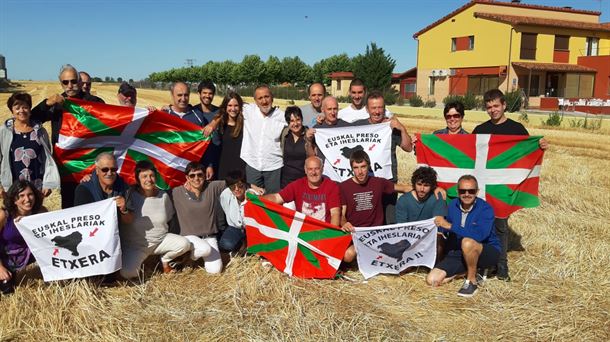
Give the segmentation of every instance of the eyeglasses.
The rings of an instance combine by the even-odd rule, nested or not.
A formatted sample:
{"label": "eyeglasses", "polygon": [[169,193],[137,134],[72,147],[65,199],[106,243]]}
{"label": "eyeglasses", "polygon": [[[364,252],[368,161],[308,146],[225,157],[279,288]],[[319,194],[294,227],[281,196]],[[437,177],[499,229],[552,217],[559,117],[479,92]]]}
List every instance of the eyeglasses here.
{"label": "eyeglasses", "polygon": [[234,191],[238,189],[238,188],[241,189],[245,187],[245,184],[241,182],[240,182],[233,184],[229,186],[229,189],[232,191]]}
{"label": "eyeglasses", "polygon": [[73,79],[69,80],[63,80],[60,82],[64,85],[74,84],[78,84],[78,80],[76,79]]}
{"label": "eyeglasses", "polygon": [[115,167],[109,168],[111,167],[104,167],[99,169],[102,173],[108,173],[110,171],[112,173],[116,173],[118,170],[119,169]]}
{"label": "eyeglasses", "polygon": [[467,193],[473,195],[475,195],[477,193],[478,189],[458,189],[458,194],[462,195]]}
{"label": "eyeglasses", "polygon": [[191,179],[200,178],[204,178],[204,174],[201,172],[197,173],[192,173],[188,174],[188,178]]}
{"label": "eyeglasses", "polygon": [[449,114],[445,115],[445,117],[446,121],[448,119],[453,119],[451,118],[456,119],[460,118],[463,116],[460,114]]}

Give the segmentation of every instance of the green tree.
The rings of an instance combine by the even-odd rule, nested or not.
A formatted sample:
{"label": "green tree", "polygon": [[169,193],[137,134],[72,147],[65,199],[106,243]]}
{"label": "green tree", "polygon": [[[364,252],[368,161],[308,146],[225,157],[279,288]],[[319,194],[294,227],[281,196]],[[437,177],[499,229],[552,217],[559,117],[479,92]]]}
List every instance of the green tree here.
{"label": "green tree", "polygon": [[344,53],[344,54],[335,55],[321,60],[317,62],[313,65],[312,72],[313,82],[322,82],[327,85],[331,84],[330,78],[328,78],[328,74],[339,71],[352,71],[352,59],[348,55]]}
{"label": "green tree", "polygon": [[311,67],[305,63],[297,56],[293,57],[286,57],[282,59],[281,66],[281,73],[280,82],[287,82],[293,84],[305,84],[311,82]]}
{"label": "green tree", "polygon": [[270,56],[265,63],[265,67],[269,80],[269,84],[276,84],[281,83],[282,73],[282,63],[278,57],[274,56]]}
{"label": "green tree", "polygon": [[216,75],[216,79],[212,80],[219,84],[226,85],[235,85],[239,83],[238,72],[238,64],[230,60],[227,60],[222,62],[218,63],[218,66]]}
{"label": "green tree", "polygon": [[119,83],[122,83],[123,82],[123,78],[122,77],[118,77],[116,81]]}
{"label": "green tree", "polygon": [[353,59],[353,72],[355,77],[362,79],[368,90],[377,90],[382,92],[387,104],[393,104],[396,100],[397,92],[391,88],[391,79],[392,73],[396,64],[395,60],[388,54],[384,52],[383,48],[377,47],[376,43],[371,42],[370,46],[367,46],[364,55],[360,54]]}
{"label": "green tree", "polygon": [[242,60],[238,68],[239,81],[248,84],[256,84],[265,82],[269,81],[265,74],[265,64],[258,55],[246,55]]}

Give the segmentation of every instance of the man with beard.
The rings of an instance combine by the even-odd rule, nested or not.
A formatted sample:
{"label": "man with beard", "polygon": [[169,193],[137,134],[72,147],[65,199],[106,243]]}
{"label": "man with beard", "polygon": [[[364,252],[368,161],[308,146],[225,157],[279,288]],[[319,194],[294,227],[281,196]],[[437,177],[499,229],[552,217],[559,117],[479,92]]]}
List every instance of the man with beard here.
{"label": "man with beard", "polygon": [[268,193],[277,193],[280,189],[281,169],[283,165],[283,158],[280,143],[280,135],[286,123],[283,111],[273,105],[273,95],[268,85],[258,85],[254,92],[254,98],[256,105],[244,104],[243,110],[244,122],[244,129],[242,146],[240,156],[246,163],[246,174],[247,182],[262,188]]}
{"label": "man with beard", "polygon": [[[217,113],[219,108],[212,104],[215,94],[216,88],[213,82],[206,80],[203,81],[198,84],[198,92],[200,100],[200,104],[193,106],[194,111],[205,118],[205,125],[207,125],[213,121]],[[211,132],[211,143],[208,147],[202,161],[202,164],[213,169],[213,175],[217,175],[221,146],[221,137],[218,130],[214,130]],[[212,178],[206,172],[206,176],[209,181]]]}
{"label": "man with beard", "polygon": [[[43,123],[51,120],[51,140],[54,146],[58,141],[60,128],[61,128],[63,116],[63,103],[66,98],[75,98],[95,102],[104,102],[99,98],[88,94],[82,91],[81,82],[78,71],[70,63],[62,66],[59,75],[59,80],[64,92],[61,94],[56,94],[44,100],[32,109],[32,120]],[[71,181],[62,181],[61,186],[62,208],[68,208],[73,206],[74,198],[74,192],[77,184]]]}

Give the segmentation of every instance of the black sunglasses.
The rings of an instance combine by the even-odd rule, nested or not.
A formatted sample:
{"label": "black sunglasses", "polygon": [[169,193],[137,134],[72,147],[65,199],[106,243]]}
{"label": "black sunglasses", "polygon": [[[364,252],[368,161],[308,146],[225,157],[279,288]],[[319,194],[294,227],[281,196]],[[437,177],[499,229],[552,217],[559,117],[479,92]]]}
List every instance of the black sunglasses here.
{"label": "black sunglasses", "polygon": [[458,194],[465,194],[467,193],[473,195],[477,193],[478,189],[458,189]]}
{"label": "black sunglasses", "polygon": [[77,84],[78,82],[78,80],[76,79],[72,79],[70,80],[63,80],[60,82],[64,85],[67,85],[71,83],[72,84]]}
{"label": "black sunglasses", "polygon": [[188,178],[193,179],[196,177],[199,178],[204,178],[204,174],[201,172],[197,173],[192,173],[188,174]]}
{"label": "black sunglasses", "polygon": [[106,167],[98,169],[103,173],[108,173],[110,171],[112,173],[116,173],[118,170],[119,169],[115,167],[109,168],[110,167]]}
{"label": "black sunglasses", "polygon": [[445,114],[445,119],[449,119],[453,118],[458,119],[456,118],[461,118],[461,114],[447,114],[446,116]]}

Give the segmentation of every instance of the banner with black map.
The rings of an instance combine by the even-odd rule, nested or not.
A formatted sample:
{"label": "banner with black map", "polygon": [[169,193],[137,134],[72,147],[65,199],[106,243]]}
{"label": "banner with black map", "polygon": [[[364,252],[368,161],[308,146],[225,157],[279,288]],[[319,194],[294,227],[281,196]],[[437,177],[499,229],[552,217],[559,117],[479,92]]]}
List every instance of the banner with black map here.
{"label": "banner with black map", "polygon": [[45,281],[50,281],[79,278],[112,273],[121,268],[121,252],[117,221],[117,212],[115,200],[111,198],[106,200],[57,211],[23,217],[16,225],[35,258]]}
{"label": "banner with black map", "polygon": [[352,235],[353,242],[357,253],[357,260],[360,271],[366,279],[381,273],[398,274],[409,267],[418,266],[434,267],[436,256],[437,229],[433,219],[382,226],[361,228],[357,227]]}
{"label": "banner with black map", "polygon": [[385,123],[333,128],[316,128],[315,138],[317,146],[325,157],[324,170],[324,175],[335,181],[343,181],[353,176],[349,160],[352,153],[358,150],[363,150],[368,154],[371,161],[371,170],[375,176],[390,179],[392,178],[391,157],[391,133],[390,122]]}

